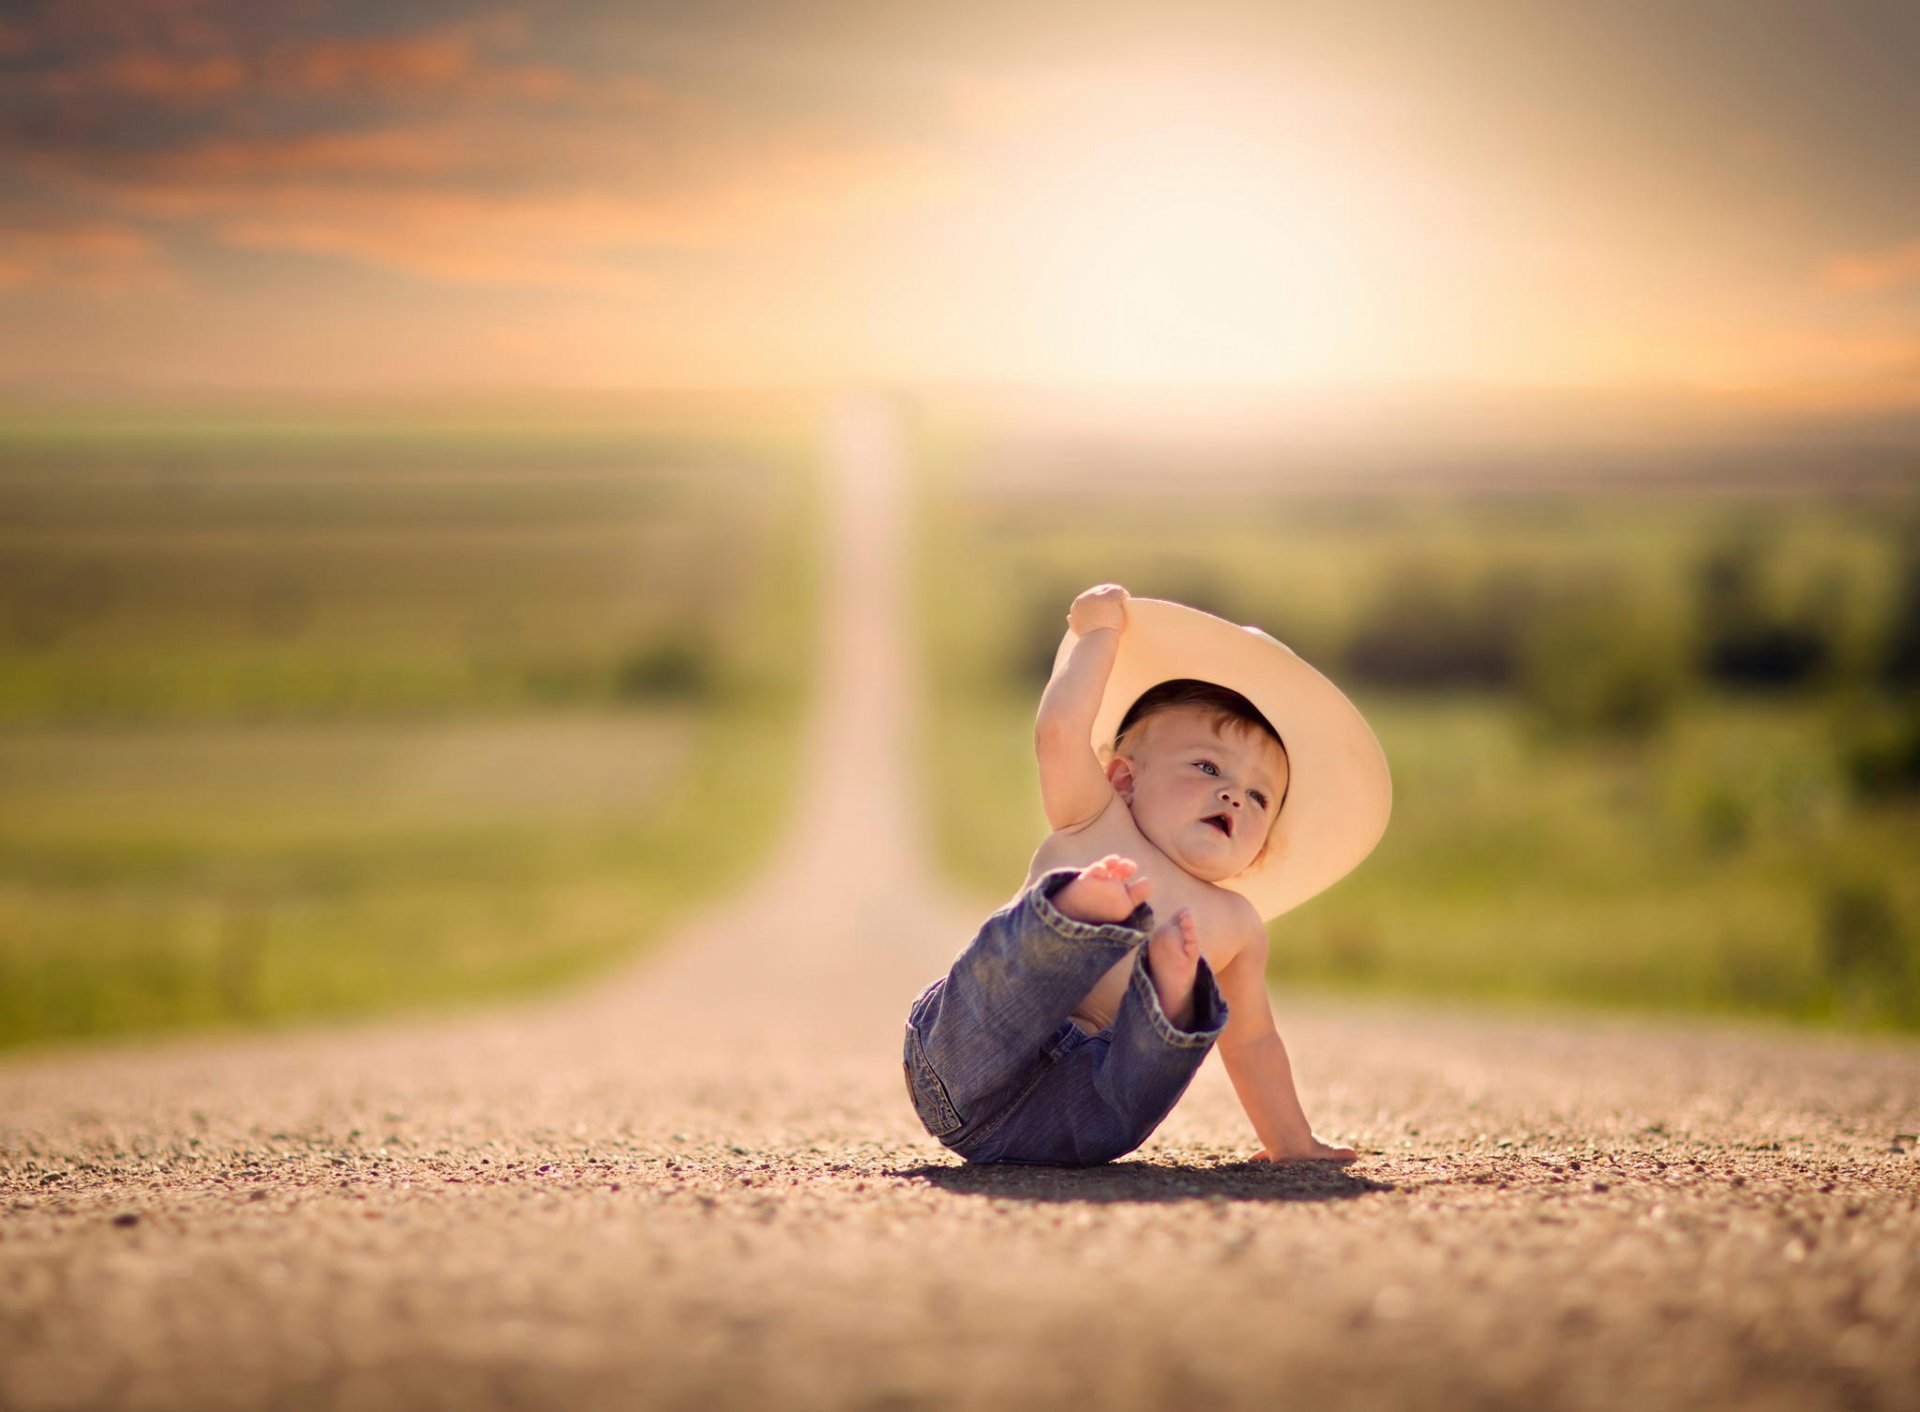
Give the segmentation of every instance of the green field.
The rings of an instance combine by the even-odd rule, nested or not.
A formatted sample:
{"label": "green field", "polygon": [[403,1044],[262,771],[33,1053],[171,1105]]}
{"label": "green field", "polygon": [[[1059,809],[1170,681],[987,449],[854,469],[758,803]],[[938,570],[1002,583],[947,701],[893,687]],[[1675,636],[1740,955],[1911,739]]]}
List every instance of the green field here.
{"label": "green field", "polygon": [[734,790],[788,777],[812,617],[814,490],[810,426],[789,418],[673,431],[377,421],[328,423],[175,417],[127,422],[12,419],[0,435],[0,1044],[434,1004],[553,985],[633,952],[690,902],[750,868],[783,819],[778,795],[744,821],[710,807]]}
{"label": "green field", "polygon": [[[1395,775],[1395,816],[1380,849],[1354,875],[1273,925],[1275,981],[1453,995],[1767,1014],[1869,1027],[1920,1027],[1920,800],[1913,791],[1911,743],[1890,784],[1862,784],[1865,741],[1914,739],[1914,693],[1882,679],[1914,507],[1804,495],[1761,500],[1676,494],[1466,496],[1430,486],[1422,496],[1092,496],[1069,484],[1030,493],[978,488],[965,448],[945,448],[925,489],[922,611],[929,630],[930,761],[940,842],[950,872],[986,902],[1012,893],[1043,830],[1030,747],[1031,719],[1074,591],[1105,579],[1264,626],[1339,681],[1377,730]],[[1820,665],[1787,687],[1722,682],[1698,665],[1713,632],[1744,640],[1701,609],[1710,562],[1729,562],[1729,546],[1748,546],[1755,614],[1789,624],[1727,671],[1775,670],[1763,650],[1814,640]],[[1484,683],[1445,679],[1446,664],[1485,651]],[[1409,679],[1425,653],[1439,679]]]}

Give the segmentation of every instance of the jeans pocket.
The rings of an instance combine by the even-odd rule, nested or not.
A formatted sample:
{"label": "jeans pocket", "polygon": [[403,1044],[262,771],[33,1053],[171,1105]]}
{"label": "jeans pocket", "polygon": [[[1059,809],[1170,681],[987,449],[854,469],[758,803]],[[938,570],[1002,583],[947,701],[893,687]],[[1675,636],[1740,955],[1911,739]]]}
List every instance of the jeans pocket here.
{"label": "jeans pocket", "polygon": [[907,1028],[903,1066],[908,1090],[917,1115],[930,1135],[943,1139],[963,1126],[963,1121],[952,1105],[944,1084],[926,1056],[918,1033],[910,1023]]}

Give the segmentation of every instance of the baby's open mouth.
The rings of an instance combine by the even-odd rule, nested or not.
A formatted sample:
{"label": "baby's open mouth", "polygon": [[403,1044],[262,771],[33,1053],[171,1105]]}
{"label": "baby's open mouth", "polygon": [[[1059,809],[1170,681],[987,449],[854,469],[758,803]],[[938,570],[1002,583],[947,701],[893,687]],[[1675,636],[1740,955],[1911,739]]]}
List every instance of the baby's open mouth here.
{"label": "baby's open mouth", "polygon": [[1217,828],[1230,839],[1233,834],[1233,821],[1230,815],[1223,813],[1208,817],[1202,821]]}

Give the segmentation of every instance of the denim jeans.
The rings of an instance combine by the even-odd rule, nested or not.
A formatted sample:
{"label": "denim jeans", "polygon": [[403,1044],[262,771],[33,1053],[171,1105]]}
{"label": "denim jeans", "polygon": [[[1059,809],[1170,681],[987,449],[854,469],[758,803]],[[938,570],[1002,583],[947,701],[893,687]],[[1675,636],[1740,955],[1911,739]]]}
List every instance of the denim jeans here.
{"label": "denim jeans", "polygon": [[[1065,917],[1050,901],[1080,870],[1060,869],[1046,874],[985,924],[949,970],[913,1003],[906,1026],[904,1064],[909,1095],[927,1131],[969,1161],[1091,1166],[1122,1156],[1142,1144],[1173,1108],[1224,1026],[1228,1011],[1206,960],[1198,962],[1192,1028],[1176,1027],[1162,1009],[1148,973],[1146,942],[1153,916],[1144,903],[1121,924],[1092,924]],[[1134,961],[1129,985],[1111,1026],[1089,1036],[1067,1018],[1103,974],[1131,951]]]}

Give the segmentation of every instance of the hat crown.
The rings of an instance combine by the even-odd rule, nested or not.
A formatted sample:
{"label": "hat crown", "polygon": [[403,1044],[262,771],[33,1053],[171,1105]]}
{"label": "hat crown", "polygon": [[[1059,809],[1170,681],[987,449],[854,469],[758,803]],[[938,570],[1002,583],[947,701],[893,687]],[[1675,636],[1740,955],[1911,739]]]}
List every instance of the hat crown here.
{"label": "hat crown", "polygon": [[[1277,730],[1289,754],[1291,775],[1286,799],[1270,832],[1268,849],[1258,863],[1220,885],[1245,894],[1269,920],[1328,887],[1358,864],[1383,835],[1391,805],[1391,782],[1383,750],[1357,709],[1334,684],[1283,643],[1257,626],[1235,624],[1187,606],[1154,599],[1128,599],[1128,619],[1092,729],[1090,744],[1096,750],[1110,740],[1126,711],[1147,691],[1166,680],[1195,679],[1215,683],[1245,696]],[[1057,651],[1054,673],[1063,671],[1077,637],[1069,630]]]}

